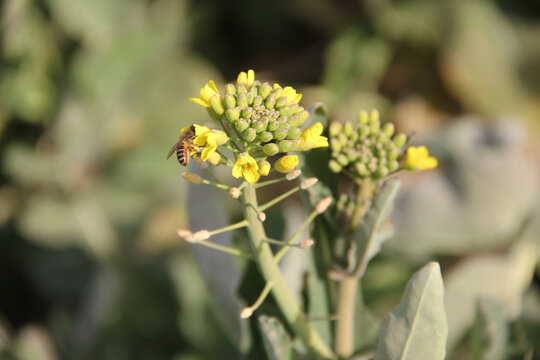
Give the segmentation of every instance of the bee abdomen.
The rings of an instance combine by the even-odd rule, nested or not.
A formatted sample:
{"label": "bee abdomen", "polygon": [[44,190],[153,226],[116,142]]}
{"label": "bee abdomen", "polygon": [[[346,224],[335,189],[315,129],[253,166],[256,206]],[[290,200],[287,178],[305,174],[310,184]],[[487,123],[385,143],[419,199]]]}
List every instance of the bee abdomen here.
{"label": "bee abdomen", "polygon": [[189,161],[189,153],[185,147],[183,146],[179,146],[177,150],[177,158],[179,163],[184,166],[188,166],[187,165]]}

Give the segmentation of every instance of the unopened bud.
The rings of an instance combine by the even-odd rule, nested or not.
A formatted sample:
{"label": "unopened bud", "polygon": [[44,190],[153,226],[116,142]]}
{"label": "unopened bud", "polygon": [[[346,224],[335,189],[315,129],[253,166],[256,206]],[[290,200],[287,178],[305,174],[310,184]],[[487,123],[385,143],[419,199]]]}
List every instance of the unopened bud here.
{"label": "unopened bud", "polygon": [[269,173],[271,168],[271,164],[267,161],[266,160],[262,160],[258,162],[259,172],[259,174],[263,176],[267,176]]}
{"label": "unopened bud", "polygon": [[359,124],[368,124],[369,120],[369,116],[367,112],[368,111],[363,110],[359,112],[358,116],[358,120]]}
{"label": "unopened bud", "polygon": [[403,147],[406,143],[407,141],[407,137],[405,134],[401,133],[399,134],[397,134],[393,139],[394,144],[399,148]]}
{"label": "unopened bud", "polygon": [[248,142],[253,142],[251,141],[255,140],[257,134],[255,129],[253,128],[247,128],[243,133],[243,135],[244,139]]}
{"label": "unopened bud", "polygon": [[182,229],[178,229],[177,232],[178,236],[184,239],[185,239],[193,235],[191,231],[190,230]]}
{"label": "unopened bud", "polygon": [[271,132],[267,131],[263,131],[258,135],[260,142],[265,143],[270,141],[273,139],[273,135]]}
{"label": "unopened bud", "polygon": [[238,131],[241,132],[245,131],[249,126],[249,122],[245,119],[241,118],[236,122],[235,126]]}
{"label": "unopened bud", "polygon": [[213,164],[211,165],[217,166],[221,164],[221,161],[222,159],[220,154],[216,152],[214,152],[210,154],[207,159],[208,163]]}
{"label": "unopened bud", "polygon": [[314,244],[314,240],[312,239],[305,239],[299,243],[299,247],[303,249],[309,248],[310,247]]}
{"label": "unopened bud", "polygon": [[226,108],[228,108],[228,109],[236,107],[236,100],[234,96],[230,94],[226,94],[225,96],[224,94],[224,101],[223,99]]}
{"label": "unopened bud", "polygon": [[239,114],[240,114],[239,110],[235,108],[230,108],[225,111],[225,115],[228,121],[233,124],[237,122],[239,118]]}
{"label": "unopened bud", "polygon": [[240,116],[245,119],[250,119],[252,117],[253,113],[253,109],[250,107],[244,107],[246,108],[242,108],[240,112]]}
{"label": "unopened bud", "polygon": [[277,140],[281,140],[286,138],[288,134],[288,130],[285,128],[278,128],[278,129],[274,131],[274,138]]}
{"label": "unopened bud", "polygon": [[296,179],[301,174],[301,170],[297,169],[294,169],[287,173],[286,176],[285,175],[287,181],[290,181]]}
{"label": "unopened bud", "polygon": [[299,127],[294,126],[289,129],[289,133],[287,137],[289,139],[295,139],[299,137],[302,131]]}
{"label": "unopened bud", "polygon": [[399,162],[396,160],[389,160],[387,164],[387,166],[389,171],[393,171],[397,169],[399,166]]}
{"label": "unopened bud", "polygon": [[380,122],[378,118],[374,118],[376,119],[371,119],[370,125],[370,133],[373,135],[377,134],[377,133],[380,129]]}
{"label": "unopened bud", "polygon": [[252,128],[258,133],[259,133],[266,129],[265,128],[264,123],[261,121],[254,121],[251,125]]}
{"label": "unopened bud", "polygon": [[237,92],[238,94],[243,93],[247,93],[247,88],[245,83],[239,83],[237,86]]}
{"label": "unopened bud", "polygon": [[275,104],[275,106],[276,108],[280,108],[287,104],[288,98],[284,96],[283,96],[279,98],[278,98]]}
{"label": "unopened bud", "polygon": [[273,86],[275,87],[273,91],[271,96],[273,95],[276,99],[280,98],[283,94],[283,88]]}
{"label": "unopened bud", "polygon": [[302,123],[298,114],[295,114],[289,117],[289,124],[292,126],[300,126]]}
{"label": "unopened bud", "polygon": [[328,208],[332,201],[332,197],[329,196],[319,201],[319,202],[316,206],[316,208],[315,208],[318,213],[321,214]]}
{"label": "unopened bud", "polygon": [[273,109],[275,105],[276,100],[276,96],[272,95],[271,95],[266,99],[265,104],[266,109]]}
{"label": "unopened bud", "polygon": [[329,135],[333,137],[338,135],[342,130],[343,125],[341,123],[333,121],[333,122],[330,123],[329,130]]}
{"label": "unopened bud", "polygon": [[210,234],[208,230],[201,230],[194,233],[193,232],[193,237],[195,241],[200,241],[208,239],[210,236]]}
{"label": "unopened bud", "polygon": [[318,182],[318,179],[314,177],[312,177],[305,180],[301,183],[300,188],[303,190],[305,190],[309,188]]}
{"label": "unopened bud", "polygon": [[353,123],[347,122],[346,122],[343,127],[343,131],[347,137],[351,137],[354,131],[352,124]]}
{"label": "unopened bud", "polygon": [[297,126],[300,126],[307,120],[309,116],[309,112],[305,110],[302,111],[301,111],[297,114],[299,117],[299,124],[295,125]]}
{"label": "unopened bud", "polygon": [[245,93],[239,93],[237,99],[237,105],[243,108],[247,106],[247,94]]}
{"label": "unopened bud", "polygon": [[267,128],[268,131],[272,132],[276,130],[279,126],[280,124],[278,120],[272,120],[270,121],[269,122]]}
{"label": "unopened bud", "polygon": [[383,125],[382,131],[386,136],[390,138],[393,134],[395,129],[395,127],[393,123],[388,122]]}
{"label": "unopened bud", "polygon": [[263,151],[266,155],[271,156],[277,154],[279,151],[279,146],[274,143],[268,143],[263,146]]}
{"label": "unopened bud", "polygon": [[225,86],[225,94],[230,95],[236,95],[236,87],[232,84],[230,83]]}
{"label": "unopened bud", "polygon": [[[247,101],[248,105],[252,105],[256,96],[257,95],[254,95],[251,91],[247,93]],[[255,89],[254,87],[253,89]]]}
{"label": "unopened bud", "polygon": [[335,160],[333,159],[329,161],[329,167],[332,172],[337,173],[341,172],[342,168],[342,166]]}
{"label": "unopened bud", "polygon": [[347,156],[344,154],[340,154],[337,159],[338,162],[343,166],[347,166],[349,164],[349,160]]}
{"label": "unopened bud", "polygon": [[279,151],[281,152],[285,152],[292,151],[292,147],[293,145],[292,141],[288,140],[282,140],[278,142]]}
{"label": "unopened bud", "polygon": [[182,175],[183,178],[190,182],[194,184],[200,184],[202,181],[202,177],[196,174],[188,172],[184,172]]}
{"label": "unopened bud", "polygon": [[252,308],[250,307],[245,307],[240,313],[240,318],[245,319],[246,319],[252,316],[253,312]]}
{"label": "unopened bud", "polygon": [[234,199],[238,199],[241,193],[240,189],[236,187],[232,187],[229,191],[229,195]]}
{"label": "unopened bud", "polygon": [[257,212],[257,217],[260,222],[264,222],[266,219],[266,214],[263,212],[259,212],[258,214]]}
{"label": "unopened bud", "polygon": [[263,98],[261,99],[266,99],[269,95],[271,93],[272,89],[271,85],[267,82],[266,82],[262,84],[259,89],[259,95]]}
{"label": "unopened bud", "polygon": [[225,112],[225,109],[222,103],[221,95],[215,94],[210,97],[210,101],[209,102],[212,109],[216,114],[221,115]]}

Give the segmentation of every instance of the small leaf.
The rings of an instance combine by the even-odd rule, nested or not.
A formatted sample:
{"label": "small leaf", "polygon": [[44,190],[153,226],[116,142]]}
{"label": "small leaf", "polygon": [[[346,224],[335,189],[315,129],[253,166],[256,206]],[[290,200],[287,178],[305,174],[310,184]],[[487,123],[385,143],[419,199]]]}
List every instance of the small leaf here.
{"label": "small leaf", "polygon": [[[381,244],[394,234],[391,225],[385,224],[393,208],[393,203],[400,185],[399,179],[390,179],[384,183],[377,193],[370,208],[366,214],[361,224],[358,228],[357,233],[355,237],[358,242],[357,247],[357,258],[360,262],[356,271],[361,276],[365,270],[370,259],[374,257],[380,250]],[[360,260],[367,256],[367,260]]]}
{"label": "small leaf", "polygon": [[261,316],[259,318],[259,323],[264,343],[264,347],[267,355],[270,360],[288,360],[299,359],[299,357],[292,345],[291,340],[279,320],[273,317]]}
{"label": "small leaf", "polygon": [[318,122],[322,123],[323,127],[327,128],[326,127],[328,123],[328,116],[329,112],[327,106],[322,103],[315,103],[310,105],[307,109],[309,116],[306,122],[307,126],[310,126]]}
{"label": "small leaf", "polygon": [[444,307],[444,289],[439,264],[435,262],[430,262],[416,273],[408,284],[400,304],[392,310],[386,323],[381,332],[379,343],[375,358],[387,360],[396,359],[404,360],[429,359],[436,360],[445,358],[446,352],[445,348],[448,329]]}

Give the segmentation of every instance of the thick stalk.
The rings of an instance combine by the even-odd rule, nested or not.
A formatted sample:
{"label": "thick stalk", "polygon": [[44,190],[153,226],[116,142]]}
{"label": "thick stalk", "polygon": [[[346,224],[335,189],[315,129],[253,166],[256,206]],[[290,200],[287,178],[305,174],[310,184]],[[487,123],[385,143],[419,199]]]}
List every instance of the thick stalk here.
{"label": "thick stalk", "polygon": [[358,284],[358,279],[353,275],[349,275],[342,279],[339,285],[339,298],[337,310],[337,320],[335,330],[335,340],[334,338],[336,352],[340,357],[349,358],[354,351],[354,337],[355,331],[354,327],[355,315],[356,296]]}
{"label": "thick stalk", "polygon": [[256,211],[252,207],[246,205],[251,203],[257,206],[257,199],[254,185],[248,184],[243,192],[245,217],[248,222],[248,231],[252,242],[254,255],[263,276],[267,282],[273,282],[272,293],[284,317],[295,332],[315,355],[322,358],[332,358],[332,351],[307,320],[299,305],[287,286],[269,245],[264,240],[266,236],[262,223],[258,220]]}

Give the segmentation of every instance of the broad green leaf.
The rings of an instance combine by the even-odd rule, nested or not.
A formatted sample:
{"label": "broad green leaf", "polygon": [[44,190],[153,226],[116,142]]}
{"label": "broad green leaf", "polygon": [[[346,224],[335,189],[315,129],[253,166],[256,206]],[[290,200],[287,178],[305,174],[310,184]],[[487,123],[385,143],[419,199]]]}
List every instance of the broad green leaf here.
{"label": "broad green leaf", "polygon": [[[381,244],[389,238],[393,233],[391,226],[385,224],[393,208],[393,203],[400,185],[399,179],[390,179],[384,183],[378,191],[371,206],[359,227],[355,239],[358,241],[357,246],[357,261],[361,261],[358,265],[357,271],[361,276],[364,272],[370,259],[380,251]],[[368,257],[363,261],[360,259]]]}
{"label": "broad green leaf", "polygon": [[478,303],[476,323],[473,328],[471,340],[471,349],[474,359],[493,360],[501,360],[506,358],[505,353],[505,349],[507,344],[509,333],[502,307],[498,302],[488,298],[481,298]]}
{"label": "broad green leaf", "polygon": [[328,121],[329,113],[328,108],[322,103],[315,103],[311,105],[306,109],[310,115],[306,121],[306,128],[320,121],[324,127],[328,126]]}
{"label": "broad green leaf", "polygon": [[408,360],[428,359],[433,360],[444,359],[446,354],[446,341],[448,329],[444,305],[444,289],[439,264],[435,262],[430,262],[417,272],[409,282],[399,305],[392,310],[386,323],[381,332],[375,360],[391,360],[395,359]]}
{"label": "broad green leaf", "polygon": [[291,340],[279,320],[273,317],[261,316],[259,318],[259,325],[261,330],[265,350],[269,360],[288,360],[299,359],[299,357],[292,345]]}

